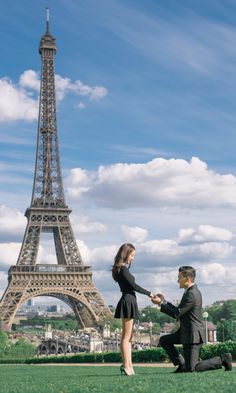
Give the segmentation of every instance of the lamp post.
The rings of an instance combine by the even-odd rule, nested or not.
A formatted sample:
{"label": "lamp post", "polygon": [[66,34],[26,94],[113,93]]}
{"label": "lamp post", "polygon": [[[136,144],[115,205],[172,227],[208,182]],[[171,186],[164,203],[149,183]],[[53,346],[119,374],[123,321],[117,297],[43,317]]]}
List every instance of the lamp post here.
{"label": "lamp post", "polygon": [[150,320],[149,324],[150,336],[150,348],[152,348],[152,332],[153,324]]}
{"label": "lamp post", "polygon": [[225,318],[221,318],[220,320],[222,329],[222,342],[226,341],[225,340],[225,331],[224,326]]}
{"label": "lamp post", "polygon": [[115,333],[116,347],[116,348],[117,353],[119,349],[118,346],[118,335],[119,329],[117,328],[115,329]]}
{"label": "lamp post", "polygon": [[207,319],[209,315],[207,311],[206,310],[203,314],[203,318],[205,319],[205,341],[206,345],[208,341],[208,332],[207,323]]}
{"label": "lamp post", "polygon": [[231,336],[232,341],[235,341],[236,337],[235,330],[235,326],[236,320],[232,320],[232,338]]}

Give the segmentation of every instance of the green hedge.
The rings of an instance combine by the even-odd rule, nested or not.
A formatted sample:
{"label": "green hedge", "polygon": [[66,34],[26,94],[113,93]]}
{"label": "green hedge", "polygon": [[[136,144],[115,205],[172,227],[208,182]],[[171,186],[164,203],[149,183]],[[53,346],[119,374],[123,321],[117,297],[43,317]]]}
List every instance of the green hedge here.
{"label": "green hedge", "polygon": [[209,344],[203,345],[201,348],[200,352],[200,356],[202,360],[212,358],[210,357],[218,356],[223,353],[228,352],[230,352],[231,353],[234,360],[236,361],[236,342],[228,341],[229,342],[220,343],[215,345]]}
{"label": "green hedge", "polygon": [[148,349],[149,350],[135,351],[133,353],[133,357],[132,355],[133,362],[147,363],[154,362],[160,362],[167,361],[168,359],[167,355],[163,348],[159,347],[158,348]]}
{"label": "green hedge", "polygon": [[[47,356],[35,357],[24,359],[10,359],[4,358],[0,359],[0,363],[4,364],[11,363],[15,364],[20,363],[34,364],[47,363],[116,363],[121,362],[121,356],[120,352],[106,352],[104,353],[82,353],[74,355],[56,355]],[[224,342],[226,343],[214,344],[216,345],[211,344],[203,345],[200,351],[200,358],[205,359],[220,355],[225,352],[231,352],[234,360],[236,360],[236,342]],[[160,347],[150,349],[137,351],[133,351],[133,361],[141,363],[158,362],[165,362],[169,361],[166,352]],[[178,350],[182,351],[182,347],[180,345]]]}
{"label": "green hedge", "polygon": [[0,364],[22,364],[26,363],[27,359],[23,358],[0,358]]}
{"label": "green hedge", "polygon": [[[229,352],[231,353],[234,361],[236,361],[236,342],[229,341],[227,342],[215,344],[205,344],[201,346],[199,356],[201,360],[203,360],[218,356],[224,353]],[[178,351],[183,354],[183,349],[181,345],[177,345]]]}

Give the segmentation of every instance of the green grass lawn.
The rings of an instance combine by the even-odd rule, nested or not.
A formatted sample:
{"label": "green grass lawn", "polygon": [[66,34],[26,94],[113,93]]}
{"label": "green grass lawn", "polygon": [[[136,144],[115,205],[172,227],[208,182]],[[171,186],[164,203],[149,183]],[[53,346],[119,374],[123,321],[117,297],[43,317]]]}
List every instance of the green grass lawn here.
{"label": "green grass lawn", "polygon": [[118,367],[111,366],[93,366],[89,367],[83,366],[54,366],[22,365],[0,365],[0,392],[5,393],[110,393],[191,393],[216,393],[220,392],[227,393],[236,393],[236,368],[231,372],[227,372],[220,370],[202,373],[172,374],[173,368],[149,367],[135,367],[136,375],[131,377],[121,376]]}

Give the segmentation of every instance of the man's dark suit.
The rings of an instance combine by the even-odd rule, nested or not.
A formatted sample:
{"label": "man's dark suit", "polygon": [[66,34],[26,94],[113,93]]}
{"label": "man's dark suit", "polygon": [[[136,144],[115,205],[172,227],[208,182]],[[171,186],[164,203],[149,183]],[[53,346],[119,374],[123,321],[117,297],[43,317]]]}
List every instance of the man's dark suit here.
{"label": "man's dark suit", "polygon": [[[160,344],[168,354],[174,365],[183,365],[183,361],[185,360],[185,365],[186,371],[203,371],[216,369],[222,367],[222,361],[220,357],[215,357],[215,358],[198,362],[200,346],[205,340],[205,331],[204,326],[201,320],[202,304],[202,298],[201,293],[198,289],[196,283],[187,289],[184,294],[178,307],[168,302],[161,304],[161,312],[162,312],[178,320],[180,324],[178,331],[172,334],[164,335],[160,337]],[[183,344],[183,348],[184,360],[180,355],[174,345],[175,344]]]}

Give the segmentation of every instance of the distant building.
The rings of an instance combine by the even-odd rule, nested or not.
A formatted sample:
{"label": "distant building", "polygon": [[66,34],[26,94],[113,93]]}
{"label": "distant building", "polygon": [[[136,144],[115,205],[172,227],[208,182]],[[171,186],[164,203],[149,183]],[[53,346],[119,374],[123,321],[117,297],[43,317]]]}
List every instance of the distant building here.
{"label": "distant building", "polygon": [[111,333],[110,330],[110,326],[109,324],[105,324],[104,328],[103,329],[103,338],[110,338]]}
{"label": "distant building", "polygon": [[27,306],[30,307],[34,306],[34,302],[33,298],[29,299],[27,302]]}
{"label": "distant building", "polygon": [[62,307],[60,305],[56,304],[54,305],[52,305],[47,308],[47,311],[50,312],[55,312],[60,313],[62,311]]}
{"label": "distant building", "polygon": [[22,313],[20,315],[20,313],[18,314],[17,312],[17,316],[16,314],[13,321],[13,324],[18,325],[22,322],[20,321],[23,321],[28,320],[28,316],[26,314]]}
{"label": "distant building", "polygon": [[103,342],[99,334],[90,332],[92,333],[90,335],[89,347],[89,351],[92,352],[102,352],[103,350]]}
{"label": "distant building", "polygon": [[165,322],[162,328],[161,327],[160,335],[172,333],[172,332],[176,325],[174,322],[169,323]]}
{"label": "distant building", "polygon": [[52,331],[51,324],[48,324],[46,327],[45,336],[45,340],[53,339],[52,338]]}
{"label": "distant building", "polygon": [[217,327],[214,323],[207,321],[208,340],[206,341],[211,342],[217,342]]}

